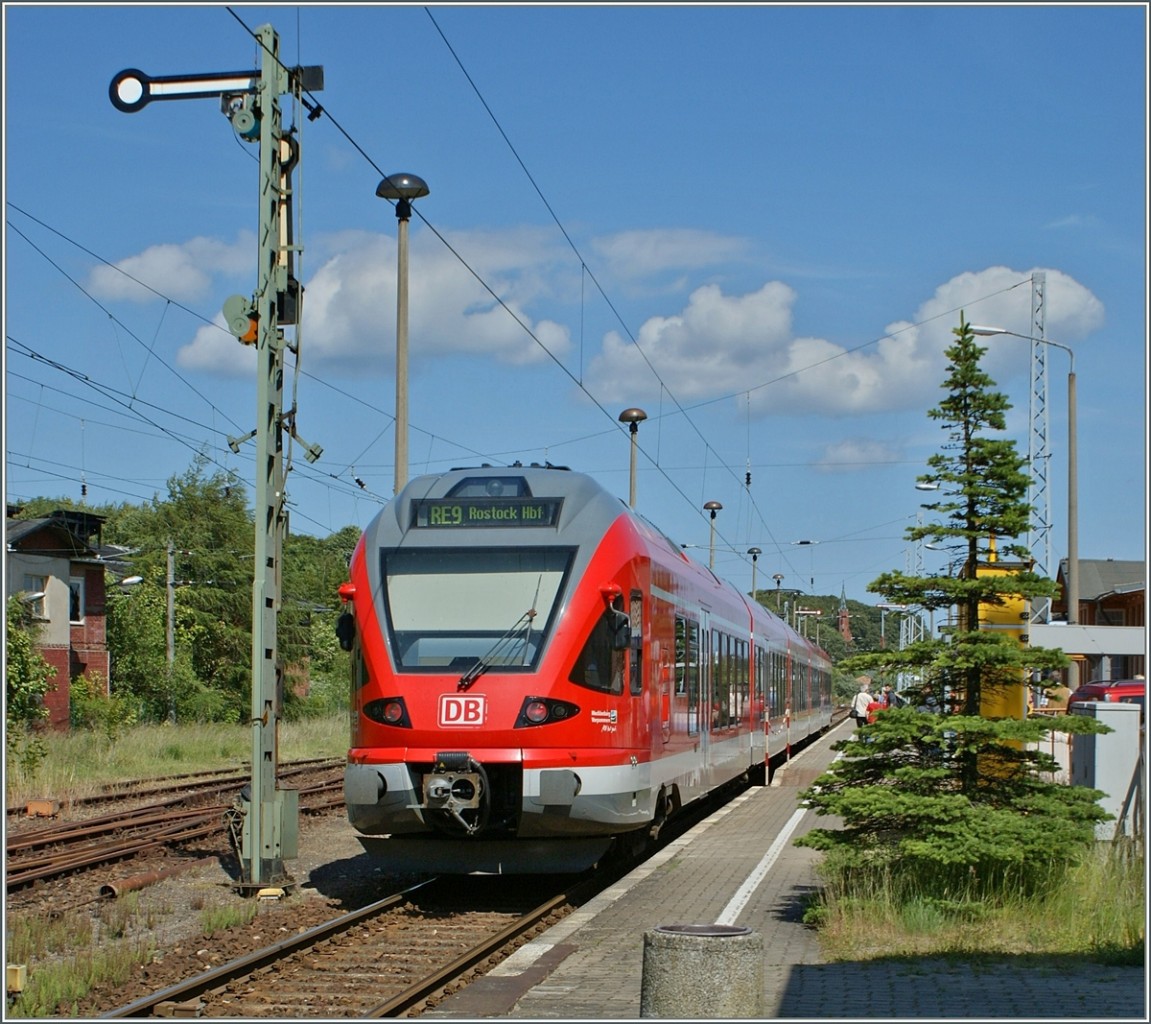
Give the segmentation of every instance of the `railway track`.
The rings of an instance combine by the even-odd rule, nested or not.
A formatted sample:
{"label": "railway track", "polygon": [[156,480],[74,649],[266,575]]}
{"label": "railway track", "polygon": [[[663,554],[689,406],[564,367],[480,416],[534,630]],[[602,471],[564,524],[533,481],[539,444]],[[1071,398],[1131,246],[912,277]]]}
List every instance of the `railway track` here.
{"label": "railway track", "polygon": [[470,878],[463,886],[458,879],[432,879],[313,928],[100,1015],[109,1018],[184,1016],[296,1019],[312,1017],[399,1017],[421,1008],[471,974],[485,971],[537,932],[551,925],[605,884],[604,879],[584,881],[562,890],[556,881],[541,903],[538,884],[533,895],[513,879]]}
{"label": "railway track", "polygon": [[[251,780],[250,768],[233,769],[229,768],[174,774],[153,779],[146,784],[137,782],[117,783],[104,786],[98,793],[81,796],[71,796],[59,801],[46,801],[58,804],[70,813],[76,809],[104,805],[114,806],[140,800],[149,801],[153,806],[185,802],[196,794],[221,794],[242,786]],[[277,775],[278,779],[288,779],[311,773],[342,770],[345,762],[343,758],[314,758],[285,762],[278,767]],[[19,820],[19,816],[28,814],[28,803],[6,806],[6,814],[9,819]]]}
{"label": "railway track", "polygon": [[[192,843],[227,837],[226,815],[232,803],[210,802],[224,793],[233,795],[246,777],[230,775],[225,778],[191,779],[191,789],[151,804],[76,821],[64,822],[9,835],[6,841],[5,887],[9,894],[41,882],[56,879],[157,852],[178,850]],[[280,779],[327,772],[327,776],[299,787],[301,813],[312,813],[343,806],[342,775],[311,763],[280,772]],[[126,796],[140,796],[139,791]]]}
{"label": "railway track", "polygon": [[[249,937],[202,939],[182,950],[169,943],[164,946],[164,968],[143,968],[133,981],[88,1002],[85,1013],[107,1016],[304,1017],[414,1015],[434,1005],[439,993],[450,993],[468,982],[468,975],[483,974],[534,932],[549,925],[583,900],[574,889],[559,890],[573,879],[554,878],[555,891],[544,891],[545,878],[511,880],[470,877],[463,879],[463,891],[441,879],[438,889],[425,883],[314,928],[309,926],[334,909],[302,903],[293,913],[287,905],[257,916]],[[139,874],[122,880],[119,887],[125,891],[202,864],[210,842],[197,842],[192,848],[143,856]],[[53,913],[52,901],[63,896],[74,909],[77,905],[74,879],[61,878],[59,893],[29,885],[16,899],[33,899],[24,912]],[[710,812],[706,802],[677,816],[661,830],[657,847],[672,839]],[[634,866],[634,861],[597,872],[589,881],[597,891]],[[213,804],[198,809],[210,813],[222,840],[225,804]],[[343,803],[337,778],[332,780],[335,791],[309,798]],[[261,944],[259,932],[284,939],[254,953],[250,951]],[[497,906],[495,886],[511,884],[514,902],[506,892]],[[99,823],[91,819],[61,827],[94,830]],[[139,996],[134,1003],[109,1011],[109,1005]],[[119,895],[116,885],[101,888],[101,895]],[[229,956],[237,958],[230,964],[205,969]],[[109,815],[109,835],[116,833],[111,822],[124,816]],[[146,993],[149,975],[157,991]],[[481,890],[486,902],[474,902]],[[342,908],[363,904],[347,901]],[[378,889],[366,899],[377,900]],[[305,934],[288,938],[297,929]]]}
{"label": "railway track", "polygon": [[[533,876],[529,884],[523,877],[458,876],[425,880],[398,893],[200,973],[147,994],[113,1010],[100,1012],[103,1017],[187,1016],[217,1018],[397,1017],[417,1015],[491,968],[520,945],[622,877],[639,859],[623,857],[611,860],[588,876]],[[647,854],[677,838],[745,785],[735,785],[686,810],[664,828]]]}

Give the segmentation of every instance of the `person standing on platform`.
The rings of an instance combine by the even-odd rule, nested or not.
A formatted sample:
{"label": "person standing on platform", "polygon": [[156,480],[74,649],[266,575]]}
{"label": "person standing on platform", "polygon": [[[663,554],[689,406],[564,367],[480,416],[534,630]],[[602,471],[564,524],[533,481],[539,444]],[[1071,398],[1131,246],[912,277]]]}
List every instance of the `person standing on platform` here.
{"label": "person standing on platform", "polygon": [[857,729],[867,723],[869,705],[874,701],[870,691],[870,680],[867,676],[859,679],[860,688],[853,699],[849,714],[855,721]]}

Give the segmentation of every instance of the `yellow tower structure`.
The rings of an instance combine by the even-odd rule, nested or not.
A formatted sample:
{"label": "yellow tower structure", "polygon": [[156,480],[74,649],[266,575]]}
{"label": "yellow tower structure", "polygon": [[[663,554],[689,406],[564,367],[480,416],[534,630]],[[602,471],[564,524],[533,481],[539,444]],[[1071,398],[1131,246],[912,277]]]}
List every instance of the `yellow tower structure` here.
{"label": "yellow tower structure", "polygon": [[[1026,642],[1025,637],[1029,616],[1027,601],[1020,595],[1005,595],[1002,604],[980,603],[978,629],[1005,632],[1022,646]],[[998,685],[984,685],[981,691],[980,715],[990,718],[1012,717],[1021,719],[1026,716],[1026,674],[1020,671],[1017,678],[997,681]],[[993,543],[989,561],[977,564],[977,576],[1004,576],[1030,569],[1030,564],[1022,562],[1002,562],[997,559]]]}

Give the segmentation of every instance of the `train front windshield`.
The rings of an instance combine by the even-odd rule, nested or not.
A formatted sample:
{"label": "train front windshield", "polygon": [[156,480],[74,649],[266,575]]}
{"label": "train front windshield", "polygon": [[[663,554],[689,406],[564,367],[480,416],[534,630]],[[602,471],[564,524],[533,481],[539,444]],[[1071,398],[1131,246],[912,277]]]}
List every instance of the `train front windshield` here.
{"label": "train front windshield", "polygon": [[403,669],[465,672],[476,669],[527,670],[535,667],[552,626],[575,551],[564,548],[472,548],[464,549],[409,547],[380,552],[388,630],[394,661]]}

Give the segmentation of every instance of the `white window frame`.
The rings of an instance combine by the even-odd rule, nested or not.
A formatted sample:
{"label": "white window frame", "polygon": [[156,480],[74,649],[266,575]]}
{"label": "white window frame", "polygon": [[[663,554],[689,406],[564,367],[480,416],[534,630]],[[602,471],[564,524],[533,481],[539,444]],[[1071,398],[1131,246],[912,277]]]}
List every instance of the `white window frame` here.
{"label": "white window frame", "polygon": [[[70,595],[69,608],[69,620],[71,624],[81,625],[85,622],[86,612],[86,579],[82,576],[72,576],[69,580]],[[78,615],[73,615],[73,608],[78,608]]]}
{"label": "white window frame", "polygon": [[27,602],[28,612],[33,619],[47,621],[48,619],[47,598],[49,579],[47,575],[28,574],[24,575],[24,590],[26,594],[41,593],[41,597],[35,600]]}

